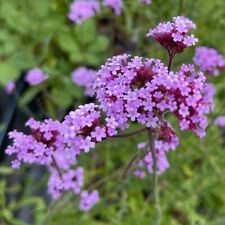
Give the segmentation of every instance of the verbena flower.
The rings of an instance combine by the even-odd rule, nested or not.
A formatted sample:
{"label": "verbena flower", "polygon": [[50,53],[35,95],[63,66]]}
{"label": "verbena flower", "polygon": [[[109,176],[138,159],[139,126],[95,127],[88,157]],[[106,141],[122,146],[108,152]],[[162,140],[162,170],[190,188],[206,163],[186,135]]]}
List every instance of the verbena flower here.
{"label": "verbena flower", "polygon": [[193,65],[182,65],[178,72],[168,72],[167,68],[160,60],[152,59],[145,59],[141,57],[135,57],[131,58],[125,54],[107,60],[106,64],[97,72],[97,78],[93,84],[96,94],[102,109],[109,116],[115,119],[121,129],[127,128],[130,121],[135,121],[148,127],[155,128],[165,113],[170,112],[176,116],[179,122],[181,130],[190,129],[200,136],[204,136],[204,131],[207,125],[207,121],[206,114],[213,109],[212,96],[207,95],[204,91],[207,85],[205,82],[206,79],[203,73],[196,71]]}
{"label": "verbena flower", "polygon": [[160,23],[154,28],[149,30],[147,36],[151,36],[152,37],[157,41],[165,48],[169,51],[169,53],[174,55],[181,52],[186,48],[196,44],[198,40],[193,34],[189,35],[188,33],[191,29],[195,29],[196,25],[189,19],[183,16],[178,16],[173,18],[173,21],[169,22],[164,22]]}
{"label": "verbena flower", "polygon": [[88,211],[99,201],[99,195],[97,190],[94,190],[90,192],[86,191],[84,191],[81,193],[81,197],[80,201],[79,206],[80,209],[87,212]]}
{"label": "verbena flower", "polygon": [[[169,163],[166,156],[166,152],[171,150],[175,150],[179,142],[177,137],[175,131],[169,123],[162,119],[159,123],[159,127],[158,136],[155,142],[155,147],[157,155],[157,164],[158,174],[160,174],[164,172],[168,167],[169,169]],[[138,167],[135,171],[134,174],[142,178],[144,176],[145,172],[145,166],[151,174],[153,171],[153,166],[154,164],[150,147],[147,143],[139,143],[137,147],[141,150],[143,150],[148,153],[147,154],[144,158],[144,159],[139,162]]]}
{"label": "verbena flower", "polygon": [[[66,191],[71,191],[75,194],[80,194],[79,208],[84,211],[90,210],[99,200],[98,190],[88,191],[82,191],[83,183],[83,168],[74,166],[77,162],[77,156],[84,152],[88,152],[96,146],[96,144],[109,137],[116,135],[119,129],[127,129],[131,120],[148,127],[148,132],[153,131],[156,136],[154,142],[157,165],[157,173],[161,174],[170,166],[166,156],[166,151],[175,150],[178,144],[178,139],[173,128],[164,118],[166,113],[172,113],[177,119],[181,130],[189,129],[201,137],[205,135],[205,129],[207,125],[206,115],[214,108],[213,98],[214,92],[212,85],[206,83],[206,78],[202,71],[196,71],[194,64],[187,65],[183,64],[177,72],[173,72],[158,59],[149,59],[136,56],[132,58],[125,54],[109,58],[98,72],[81,68],[73,72],[72,78],[77,84],[86,86],[88,93],[96,94],[96,104],[92,103],[79,106],[77,109],[68,113],[61,122],[50,119],[39,122],[31,118],[26,124],[32,132],[28,135],[17,131],[10,132],[9,137],[14,141],[6,150],[7,155],[15,154],[16,158],[12,163],[13,168],[19,168],[22,163],[34,163],[48,166],[50,173],[48,185],[48,190],[55,199]],[[149,31],[149,35],[153,37],[173,55],[184,50],[184,48],[194,45],[197,40],[193,35],[188,35],[189,30],[195,28],[195,23],[184,17],[175,17],[172,22],[161,23],[155,28]],[[100,10],[97,2],[93,0],[81,1],[72,2],[70,18],[79,24]],[[134,172],[137,176],[144,178],[146,174],[144,169],[147,168],[150,173],[154,172],[153,150],[147,143],[140,143],[137,148],[145,151],[145,155]],[[31,85],[35,85],[48,78],[43,74],[42,79],[34,74],[43,72],[34,68],[33,75],[25,77],[29,83],[32,79]],[[121,14],[122,1],[105,1],[105,4],[113,8],[117,14]]]}
{"label": "verbena flower", "polygon": [[9,137],[13,140],[13,144],[6,149],[6,154],[16,154],[17,158],[17,168],[22,163],[33,163],[49,165],[52,163],[52,157],[55,153],[63,150],[69,159],[75,160],[76,156],[83,152],[88,152],[95,147],[96,143],[99,142],[107,137],[115,135],[117,132],[117,128],[118,124],[114,118],[107,117],[103,123],[100,119],[101,114],[97,105],[91,103],[79,107],[76,111],[72,111],[66,116],[61,124],[59,121],[54,121],[51,119],[47,119],[42,122],[39,122],[31,118],[26,124],[31,130],[31,134],[27,135],[17,131],[13,131],[9,133]]}
{"label": "verbena flower", "polygon": [[196,47],[195,55],[193,59],[194,63],[199,66],[202,71],[209,73],[211,73],[216,76],[219,75],[220,71],[221,70],[225,71],[225,59],[221,54],[217,53],[219,52],[215,49],[202,46],[197,48]]}
{"label": "verbena flower", "polygon": [[10,155],[15,154],[17,155],[16,164],[18,168],[21,163],[33,163],[49,165],[52,161],[51,157],[53,156],[55,152],[61,148],[62,144],[60,136],[61,123],[57,121],[53,121],[52,119],[45,120],[42,122],[38,122],[31,118],[26,124],[31,130],[32,134],[28,135],[21,132],[15,130],[9,133],[9,137],[13,140],[13,144],[6,149],[6,153]]}
{"label": "verbena flower", "polygon": [[92,70],[93,69],[88,69],[84,67],[80,67],[73,71],[71,77],[72,77],[72,81],[76,84],[80,86],[84,86],[86,88],[85,93],[87,95],[91,96],[93,94],[92,85],[93,82],[96,77],[96,71]]}
{"label": "verbena flower", "polygon": [[64,170],[60,177],[60,175],[57,170],[53,169],[53,168],[50,170],[51,174],[49,179],[48,182],[48,191],[52,196],[53,198],[57,198],[62,195],[65,191],[71,190],[76,195],[80,193],[81,189],[83,186],[83,179],[84,181],[83,173],[83,169],[82,167],[78,167],[74,170],[70,169],[65,171]]}
{"label": "verbena flower", "polygon": [[134,174],[135,176],[140,178],[143,179],[146,177],[145,166],[146,166],[144,162],[142,161],[144,160],[140,161],[139,162],[137,167],[134,171]]}
{"label": "verbena flower", "polygon": [[71,112],[67,115],[62,123],[63,127],[62,133],[64,142],[66,143],[65,151],[69,152],[72,155],[77,155],[81,152],[88,152],[95,147],[96,143],[109,136],[113,136],[117,133],[116,129],[118,125],[114,118],[107,117],[104,124],[100,119],[101,114],[98,105],[91,103],[79,107],[77,110]]}
{"label": "verbena flower", "polygon": [[107,6],[111,7],[114,11],[116,15],[120,15],[122,11],[123,4],[123,0],[103,0],[103,4],[106,6]]}
{"label": "verbena flower", "polygon": [[215,121],[215,123],[214,121],[215,125],[222,127],[224,127],[225,125],[225,116],[218,116]]}
{"label": "verbena flower", "polygon": [[94,0],[74,0],[72,4],[70,6],[70,11],[68,17],[70,20],[78,24],[80,24],[82,23],[89,18],[94,16],[94,15],[100,11],[100,5],[98,1]]}
{"label": "verbena flower", "polygon": [[40,84],[46,80],[48,79],[48,75],[43,72],[43,71],[38,68],[35,68],[29,71],[28,72],[25,78],[25,81],[28,82],[29,85],[34,86]]}
{"label": "verbena flower", "polygon": [[16,86],[14,81],[9,81],[5,86],[5,90],[7,94],[12,94],[15,89]]}
{"label": "verbena flower", "polygon": [[147,4],[151,4],[152,2],[152,0],[138,0],[142,3]]}

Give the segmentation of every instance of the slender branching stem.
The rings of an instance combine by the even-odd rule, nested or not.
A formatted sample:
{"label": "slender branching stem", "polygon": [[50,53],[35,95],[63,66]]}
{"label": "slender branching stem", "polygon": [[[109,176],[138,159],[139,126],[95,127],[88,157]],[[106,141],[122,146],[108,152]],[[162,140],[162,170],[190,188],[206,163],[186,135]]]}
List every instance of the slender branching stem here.
{"label": "slender branching stem", "polygon": [[122,218],[124,214],[126,211],[126,204],[127,194],[125,188],[125,184],[126,178],[130,173],[133,170],[135,163],[139,158],[142,152],[145,154],[145,152],[143,151],[138,150],[131,158],[125,168],[121,175],[120,188],[120,208],[118,214],[120,222],[122,221]]}
{"label": "slender branching stem", "polygon": [[52,158],[52,165],[57,171],[60,177],[61,178],[62,178],[62,174],[63,175],[61,170],[58,165],[55,158],[53,157],[55,156],[50,157]]}
{"label": "slender branching stem", "polygon": [[169,59],[168,66],[168,71],[170,71],[172,66],[173,60],[175,56],[174,52],[173,54],[169,49],[168,51],[168,55]]}
{"label": "slender branching stem", "polygon": [[124,138],[134,136],[147,130],[146,129],[145,127],[140,129],[129,133],[121,134],[115,136],[109,137],[112,138]]}
{"label": "slender branching stem", "polygon": [[136,160],[139,154],[139,150],[138,152],[135,153],[137,154],[134,154],[125,168],[123,172],[122,177],[121,178],[123,182],[127,176],[128,175],[130,170],[132,166]]}
{"label": "slender branching stem", "polygon": [[157,152],[155,146],[155,141],[157,140],[158,134],[158,128],[152,129],[149,128],[147,131],[148,138],[150,150],[152,155],[153,163],[153,183],[152,181],[153,188],[153,195],[152,197],[156,212],[156,216],[155,225],[160,225],[161,223],[161,209],[159,199],[158,181],[157,170],[158,170],[157,159]]}

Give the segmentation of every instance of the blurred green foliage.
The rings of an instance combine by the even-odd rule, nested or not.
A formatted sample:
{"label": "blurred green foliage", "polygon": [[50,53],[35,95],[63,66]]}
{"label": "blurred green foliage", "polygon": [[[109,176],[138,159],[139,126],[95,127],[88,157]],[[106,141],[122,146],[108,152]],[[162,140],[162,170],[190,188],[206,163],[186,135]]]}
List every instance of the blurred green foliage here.
{"label": "blurred green foliage", "polygon": [[[82,96],[82,88],[72,85],[70,78],[70,74],[73,69],[79,66],[85,66],[97,69],[104,62],[106,58],[119,53],[124,52],[151,57],[157,57],[167,62],[166,51],[157,43],[145,36],[149,28],[154,26],[162,20],[170,20],[173,16],[184,15],[192,19],[197,25],[196,35],[199,39],[199,45],[204,45],[216,48],[225,55],[224,31],[225,27],[225,1],[219,0],[172,0],[166,1],[154,0],[150,6],[142,5],[135,0],[126,0],[122,16],[116,17],[107,9],[103,9],[103,13],[81,25],[73,25],[67,18],[70,1],[64,0],[41,0],[37,1],[29,0],[1,0],[0,5],[0,82],[4,84],[9,80],[18,78],[21,71],[34,67],[39,67],[50,75],[50,79],[42,85],[28,89],[19,100],[19,104],[22,109],[40,93],[44,109],[51,117],[59,119],[65,112],[68,106],[75,105],[85,101]],[[135,152],[137,143],[146,139],[144,134],[131,139],[121,140],[107,140],[89,155],[82,155],[80,163],[86,170],[86,184],[95,185],[96,180],[103,180],[98,187],[101,198],[100,202],[90,213],[82,213],[77,207],[78,199],[69,193],[53,203],[45,210],[45,205],[40,198],[27,196],[16,202],[7,202],[5,196],[9,188],[4,179],[0,182],[0,220],[5,222],[1,224],[19,225],[24,223],[14,217],[14,210],[24,205],[33,204],[36,208],[34,213],[36,220],[33,224],[60,225],[141,225],[154,224],[154,208],[148,197],[151,193],[151,174],[145,179],[141,180],[131,175],[126,179],[126,190],[127,198],[125,202],[121,199],[119,191],[120,181],[119,176],[131,157]],[[215,98],[216,107],[214,113],[209,117],[210,125],[205,139],[199,140],[195,135],[188,132],[179,134],[180,144],[177,150],[169,153],[169,159],[171,166],[159,179],[160,193],[160,200],[162,211],[162,225],[225,225],[225,177],[224,173],[225,157],[225,147],[221,141],[225,139],[217,128],[213,126],[213,120],[216,115],[225,114],[224,103],[225,77],[222,73],[220,77],[208,79],[216,85],[217,91]],[[191,63],[195,48],[190,48],[175,58],[174,69],[182,63]],[[9,169],[1,166],[0,175],[9,176],[13,172]],[[135,129],[135,125],[130,129]]]}
{"label": "blurred green foliage", "polygon": [[[34,219],[34,224],[38,224],[37,225],[41,224],[45,216],[46,209],[46,205],[43,199],[38,197],[26,195],[22,195],[19,199],[15,197],[17,194],[23,192],[22,189],[24,190],[24,185],[20,183],[16,183],[9,185],[9,182],[7,182],[9,176],[15,176],[19,174],[17,173],[10,168],[2,166],[0,166],[0,174],[1,178],[3,178],[0,182],[0,224],[2,225],[6,225],[10,224],[15,225],[27,225],[29,224],[15,217],[15,213],[17,212],[24,207],[33,207],[32,214],[32,215]],[[12,200],[10,201],[8,200],[9,195]]]}
{"label": "blurred green foliage", "polygon": [[38,67],[48,73],[51,78],[45,84],[38,87],[28,89],[20,99],[20,104],[22,109],[40,93],[44,91],[48,94],[48,103],[44,103],[53,118],[54,114],[50,109],[56,107],[60,110],[64,110],[73,103],[74,99],[81,99],[82,89],[72,84],[70,76],[72,71],[79,66],[84,66],[96,68],[110,55],[109,45],[111,40],[105,34],[98,32],[97,25],[94,20],[89,20],[79,26],[72,24],[67,18],[70,1],[60,0],[45,0],[33,1],[22,0],[18,1],[10,0],[8,1],[0,1],[0,23],[1,27],[0,36],[0,83],[5,84],[10,80],[16,80],[20,76],[22,71],[26,71],[34,67]]}

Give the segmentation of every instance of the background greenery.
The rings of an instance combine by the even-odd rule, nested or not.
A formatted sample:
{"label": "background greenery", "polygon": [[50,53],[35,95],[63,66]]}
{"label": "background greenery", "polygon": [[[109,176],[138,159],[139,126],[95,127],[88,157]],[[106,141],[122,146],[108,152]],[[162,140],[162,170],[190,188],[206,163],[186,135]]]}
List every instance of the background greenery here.
{"label": "background greenery", "polygon": [[[173,16],[184,15],[192,19],[198,26],[195,33],[199,40],[199,45],[204,45],[216,48],[225,55],[224,31],[225,27],[225,2],[221,0],[154,0],[151,5],[143,5],[133,0],[126,0],[122,15],[117,17],[108,9],[104,8],[100,14],[81,25],[76,25],[67,20],[70,1],[66,0],[41,0],[37,1],[29,0],[0,0],[0,82],[4,85],[8,80],[18,79],[21,73],[33,67],[39,67],[49,74],[50,79],[42,85],[25,89],[18,101],[18,107],[27,114],[41,118],[46,114],[54,118],[61,119],[67,110],[87,101],[83,94],[83,89],[71,83],[70,75],[72,70],[80,66],[85,66],[96,69],[110,56],[126,52],[136,55],[161,58],[166,64],[167,60],[166,53],[159,44],[145,36],[148,30],[162,20],[170,20]],[[124,140],[108,140],[101,144],[90,154],[81,156],[80,163],[85,168],[86,185],[91,188],[96,186],[100,192],[101,200],[89,213],[83,213],[76,208],[78,199],[69,193],[51,204],[46,196],[46,183],[48,176],[43,168],[38,168],[43,171],[42,177],[35,180],[30,170],[31,166],[25,166],[19,171],[12,171],[8,166],[8,162],[2,162],[0,166],[0,176],[4,179],[0,179],[0,224],[9,225],[39,224],[54,225],[104,225],[137,225],[154,224],[154,209],[149,197],[151,193],[151,174],[142,180],[131,174],[126,180],[126,200],[119,198],[120,175],[128,161],[136,151],[136,144],[146,139],[145,134]],[[209,77],[210,81],[215,84],[217,91],[215,98],[216,107],[214,112],[209,117],[209,125],[206,138],[200,140],[191,132],[179,133],[180,144],[176,151],[168,154],[171,167],[159,178],[160,200],[162,211],[162,225],[225,225],[225,150],[223,133],[212,124],[215,116],[225,113],[224,103],[225,79],[225,73],[216,78]],[[195,48],[190,48],[175,58],[174,69],[182,63],[191,63]],[[28,104],[35,99],[39,99],[43,106],[41,114],[36,114],[32,109],[27,110]],[[32,217],[27,222],[22,218],[18,218],[18,210],[27,206]],[[30,186],[31,181],[37,182],[34,186]],[[130,129],[135,129],[137,125],[133,124]],[[176,125],[174,118],[169,118]]]}

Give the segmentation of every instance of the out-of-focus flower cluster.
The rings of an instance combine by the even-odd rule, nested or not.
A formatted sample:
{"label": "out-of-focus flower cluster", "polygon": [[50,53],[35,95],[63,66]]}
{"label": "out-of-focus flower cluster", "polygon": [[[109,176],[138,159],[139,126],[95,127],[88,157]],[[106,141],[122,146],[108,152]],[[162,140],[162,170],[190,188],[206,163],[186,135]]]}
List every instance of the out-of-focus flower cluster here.
{"label": "out-of-focus flower cluster", "polygon": [[7,84],[6,83],[5,90],[7,94],[12,94],[15,89],[16,86],[14,81],[10,80]]}
{"label": "out-of-focus flower cluster", "polygon": [[196,50],[195,55],[193,59],[194,63],[199,66],[201,70],[205,72],[210,73],[216,76],[219,75],[220,71],[221,70],[225,71],[225,59],[221,54],[220,55],[216,49],[210,48],[203,46],[196,48]]}
{"label": "out-of-focus flower cluster", "polygon": [[80,67],[78,68],[72,72],[72,81],[76,84],[80,86],[84,86],[86,88],[85,91],[85,95],[91,96],[93,93],[92,84],[94,80],[96,77],[96,71],[92,70],[93,69],[88,69],[84,67]]}
{"label": "out-of-focus flower cluster", "polygon": [[70,12],[68,16],[69,19],[74,22],[78,24],[80,24],[82,23],[89,18],[94,16],[96,13],[100,11],[100,5],[98,1],[94,0],[75,0],[70,6]]}
{"label": "out-of-focus flower cluster", "polygon": [[90,192],[86,191],[84,191],[81,193],[81,197],[80,201],[79,208],[86,212],[87,211],[89,211],[99,200],[99,195],[97,191],[98,190],[94,190]]}
{"label": "out-of-focus flower cluster", "polygon": [[220,127],[225,127],[225,116],[218,116],[215,120],[214,124],[215,122],[215,126],[216,125]]}
{"label": "out-of-focus flower cluster", "polygon": [[107,6],[111,7],[114,11],[116,15],[120,15],[121,13],[123,4],[123,0],[103,0],[103,4],[106,6]]}
{"label": "out-of-focus flower cluster", "polygon": [[[94,16],[101,11],[101,6],[100,1],[96,0],[74,0],[70,6],[70,11],[68,15],[68,18],[72,21],[78,24],[80,24],[82,23],[89,18]],[[123,4],[123,0],[102,0],[102,5],[111,8],[118,17],[122,12]],[[139,0],[140,3],[149,4],[153,1],[150,0]]]}
{"label": "out-of-focus flower cluster", "polygon": [[206,86],[204,73],[195,71],[194,65],[182,65],[178,72],[168,72],[167,68],[160,60],[152,59],[144,59],[140,57],[130,58],[127,54],[114,57],[106,62],[97,73],[97,78],[93,84],[95,89],[97,98],[99,101],[103,110],[109,116],[114,117],[120,128],[124,129],[128,127],[129,119],[135,121],[148,127],[155,128],[165,113],[172,112],[178,119],[181,130],[190,129],[202,137],[207,124],[206,114],[213,108],[212,99],[209,95],[204,94],[204,90]]}
{"label": "out-of-focus flower cluster", "polygon": [[152,0],[138,0],[142,3],[147,4],[151,4],[152,2]]}
{"label": "out-of-focus flower cluster", "polygon": [[186,48],[196,44],[198,40],[193,34],[189,35],[188,33],[191,29],[195,29],[196,25],[189,19],[183,16],[178,16],[173,18],[173,21],[169,22],[164,22],[160,23],[154,28],[149,30],[147,36],[151,36],[152,37],[157,41],[165,48],[169,51],[169,53],[174,55],[181,52]]}
{"label": "out-of-focus flower cluster", "polygon": [[38,68],[35,68],[29,71],[28,72],[25,78],[25,79],[28,83],[29,85],[34,86],[39,84],[48,79],[48,75],[43,72],[43,71]]}
{"label": "out-of-focus flower cluster", "polygon": [[[40,69],[38,68],[34,68],[30,70],[29,70],[26,75],[24,79],[30,86],[34,86],[38,85],[42,83],[46,80],[47,80],[49,76]],[[5,90],[7,94],[12,94],[16,88],[16,84],[15,81],[11,80],[5,85]]]}

